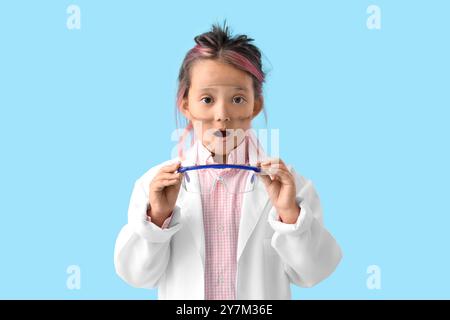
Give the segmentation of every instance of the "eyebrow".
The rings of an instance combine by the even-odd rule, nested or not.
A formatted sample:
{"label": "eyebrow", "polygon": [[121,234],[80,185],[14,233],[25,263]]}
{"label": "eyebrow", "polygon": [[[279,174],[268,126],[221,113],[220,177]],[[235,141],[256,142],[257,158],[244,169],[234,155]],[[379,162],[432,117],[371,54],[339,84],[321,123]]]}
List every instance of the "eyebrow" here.
{"label": "eyebrow", "polygon": [[[235,86],[231,88],[236,89],[238,89],[236,90],[248,92],[249,90],[247,88],[238,86]],[[217,89],[213,87],[202,87],[204,88],[200,88],[199,91],[208,91],[206,90],[216,91]]]}

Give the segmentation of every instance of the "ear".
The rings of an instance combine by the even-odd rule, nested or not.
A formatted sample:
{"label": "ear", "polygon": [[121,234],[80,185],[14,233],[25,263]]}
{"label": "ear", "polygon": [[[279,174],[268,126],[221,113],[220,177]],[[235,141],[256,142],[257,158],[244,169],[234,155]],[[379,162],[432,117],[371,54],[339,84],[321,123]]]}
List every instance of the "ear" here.
{"label": "ear", "polygon": [[181,103],[180,110],[185,117],[189,120],[193,120],[191,118],[190,110],[189,112],[189,107],[188,98],[183,98]]}
{"label": "ear", "polygon": [[260,97],[255,98],[253,111],[252,118],[252,119],[254,118],[262,111],[263,107],[264,100],[262,96],[258,96]]}

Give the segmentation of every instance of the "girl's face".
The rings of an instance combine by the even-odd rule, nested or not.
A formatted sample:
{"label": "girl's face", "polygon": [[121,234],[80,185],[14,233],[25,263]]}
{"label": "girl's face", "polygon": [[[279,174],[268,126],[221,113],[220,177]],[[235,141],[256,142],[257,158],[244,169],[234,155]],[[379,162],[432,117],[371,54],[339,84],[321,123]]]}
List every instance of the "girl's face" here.
{"label": "girl's face", "polygon": [[251,121],[262,109],[262,98],[255,99],[252,76],[228,64],[215,60],[198,60],[192,65],[190,77],[191,83],[188,96],[182,101],[182,112],[193,124],[196,139],[200,139],[205,147],[215,155],[223,156],[226,160],[226,155],[240,144],[245,136],[245,132],[251,128]]}

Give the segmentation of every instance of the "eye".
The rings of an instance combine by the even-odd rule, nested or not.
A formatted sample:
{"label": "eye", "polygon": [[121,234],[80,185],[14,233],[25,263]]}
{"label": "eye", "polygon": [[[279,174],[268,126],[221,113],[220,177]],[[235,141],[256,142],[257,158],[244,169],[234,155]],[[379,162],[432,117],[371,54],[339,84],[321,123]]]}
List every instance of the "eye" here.
{"label": "eye", "polygon": [[246,101],[244,97],[240,96],[237,96],[233,98],[233,103],[240,104],[244,103]]}
{"label": "eye", "polygon": [[206,97],[204,97],[200,100],[203,102],[207,104],[213,103],[212,102],[212,98],[208,96]]}

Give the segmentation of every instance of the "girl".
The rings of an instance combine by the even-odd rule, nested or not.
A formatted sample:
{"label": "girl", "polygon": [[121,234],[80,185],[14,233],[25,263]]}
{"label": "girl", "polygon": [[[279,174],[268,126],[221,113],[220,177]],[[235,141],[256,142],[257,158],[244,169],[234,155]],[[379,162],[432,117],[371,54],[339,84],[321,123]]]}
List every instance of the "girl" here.
{"label": "girl", "polygon": [[[185,133],[193,133],[194,141],[186,154],[181,149],[179,157],[152,168],[135,182],[128,213],[128,224],[123,227],[117,239],[115,249],[115,268],[119,276],[133,287],[158,288],[158,299],[291,299],[290,283],[305,287],[311,287],[332,273],[341,259],[341,251],[335,240],[323,225],[320,201],[311,181],[296,173],[280,159],[267,159],[251,130],[251,122],[263,109],[262,85],[264,81],[260,51],[246,35],[232,37],[224,23],[223,27],[215,25],[211,31],[195,37],[196,46],[188,52],[180,69],[177,108],[188,121]],[[201,170],[183,171],[188,165],[241,164],[242,168],[217,168],[205,167]],[[253,171],[246,169],[255,167],[269,174],[257,176],[264,183],[256,183]]]}

